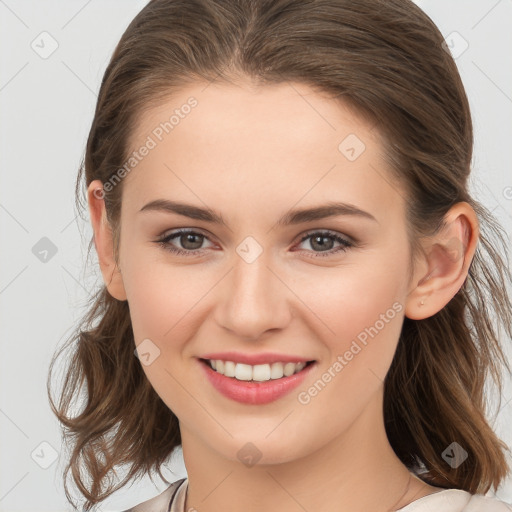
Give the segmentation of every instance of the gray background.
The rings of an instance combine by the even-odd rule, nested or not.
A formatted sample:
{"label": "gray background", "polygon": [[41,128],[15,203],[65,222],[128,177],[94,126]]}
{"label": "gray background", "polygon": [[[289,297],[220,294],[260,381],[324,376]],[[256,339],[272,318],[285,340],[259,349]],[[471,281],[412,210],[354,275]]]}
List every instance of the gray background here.
{"label": "gray background", "polygon": [[[1,113],[0,162],[1,174],[0,197],[0,332],[1,346],[0,369],[0,512],[72,510],[64,497],[61,476],[65,461],[58,424],[49,407],[46,391],[48,365],[55,350],[71,332],[82,313],[91,290],[102,282],[99,269],[85,266],[86,247],[92,232],[87,222],[77,217],[74,207],[74,182],[90,125],[101,78],[115,45],[128,24],[147,2],[142,0],[30,1],[0,0],[0,103]],[[451,45],[471,103],[475,132],[475,149],[472,188],[475,194],[497,217],[512,240],[512,175],[509,164],[512,135],[512,61],[509,56],[512,45],[512,2],[508,0],[418,0],[418,4],[431,16]],[[104,512],[122,510],[161,492],[167,485],[157,479],[158,488],[147,478],[129,488],[124,488],[102,504],[99,510]],[[499,435],[512,447],[512,390],[509,379],[501,405],[490,419]],[[170,482],[187,475],[179,451],[163,471]],[[496,495],[512,503],[512,481],[510,477]],[[489,400],[496,403],[496,395],[490,392]],[[97,260],[94,252],[90,260],[95,265]]]}

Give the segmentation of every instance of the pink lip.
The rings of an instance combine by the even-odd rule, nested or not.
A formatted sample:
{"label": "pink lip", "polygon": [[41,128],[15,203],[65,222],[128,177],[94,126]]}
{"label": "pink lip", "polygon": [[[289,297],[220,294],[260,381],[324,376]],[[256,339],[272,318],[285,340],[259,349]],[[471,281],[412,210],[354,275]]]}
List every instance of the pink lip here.
{"label": "pink lip", "polygon": [[260,364],[280,362],[293,362],[297,363],[302,362],[307,362],[313,360],[300,357],[274,353],[247,354],[236,352],[225,352],[221,353],[212,353],[201,356],[201,359],[220,360],[252,365],[252,366]]}
{"label": "pink lip", "polygon": [[198,360],[199,363],[211,384],[221,393],[226,397],[241,403],[256,405],[266,404],[276,400],[287,394],[300,385],[316,365],[316,362],[306,366],[303,370],[291,376],[278,379],[259,382],[249,381],[240,381],[234,378],[224,376],[211,368],[208,362]]}

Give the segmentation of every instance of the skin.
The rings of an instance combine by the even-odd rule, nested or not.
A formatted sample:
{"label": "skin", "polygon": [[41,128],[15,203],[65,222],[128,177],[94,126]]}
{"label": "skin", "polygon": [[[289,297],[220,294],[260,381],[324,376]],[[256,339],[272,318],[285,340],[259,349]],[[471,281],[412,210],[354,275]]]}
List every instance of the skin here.
{"label": "skin", "polygon": [[[386,437],[383,420],[383,382],[395,352],[404,317],[424,319],[441,310],[463,285],[478,240],[478,220],[468,203],[457,203],[446,215],[446,227],[435,237],[422,240],[425,254],[416,261],[409,281],[410,246],[407,238],[404,194],[387,169],[378,132],[344,105],[298,83],[262,86],[195,83],[141,116],[129,144],[138,149],[156,126],[193,96],[199,104],[124,178],[119,263],[115,263],[111,229],[106,221],[104,201],[93,192],[102,186],[96,179],[87,189],[95,243],[104,280],[112,296],[129,302],[136,345],[148,338],[161,351],[157,358],[143,369],[157,393],[179,419],[189,483],[186,507],[202,511],[384,511],[394,510],[439,490],[412,476],[394,453]],[[261,405],[240,404],[221,395],[205,380],[197,359],[209,351],[283,352],[316,360],[318,364],[302,386],[271,404]],[[298,403],[297,394],[311,387],[365,328],[372,325],[396,302],[402,308],[308,404]],[[329,201],[343,201],[371,213],[376,221],[355,216],[339,216],[291,226],[277,226],[277,220],[292,208],[319,206]],[[153,199],[177,200],[220,212],[228,227],[171,213],[139,210]],[[325,256],[312,237],[301,242],[302,235],[328,229],[358,242],[352,248]],[[157,239],[179,228],[189,228],[206,236],[187,243],[187,237],[176,237],[168,243],[186,251],[203,250],[199,256],[177,256],[157,244]],[[367,148],[352,162],[337,147],[349,134],[356,134]],[[248,235],[254,238],[264,251],[249,264],[235,250]],[[258,463],[248,468],[236,455],[250,441],[262,453]],[[341,244],[328,237],[325,250],[335,250]]]}

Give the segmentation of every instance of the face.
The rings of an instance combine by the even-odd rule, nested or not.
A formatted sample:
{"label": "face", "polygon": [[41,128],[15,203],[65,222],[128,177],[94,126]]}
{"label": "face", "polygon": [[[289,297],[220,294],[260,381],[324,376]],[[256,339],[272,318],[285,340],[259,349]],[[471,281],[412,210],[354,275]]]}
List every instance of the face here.
{"label": "face", "polygon": [[[260,451],[261,463],[283,462],[303,457],[342,436],[365,410],[381,414],[383,380],[392,361],[401,329],[409,283],[407,279],[410,251],[406,233],[406,216],[402,190],[391,180],[377,131],[342,104],[298,83],[258,87],[196,84],[174,95],[168,102],[143,114],[129,143],[141,158],[124,178],[119,260],[123,285],[129,305],[136,345],[144,343],[143,369],[157,393],[178,418],[183,435],[227,459],[237,460],[240,449],[250,442]],[[239,356],[273,354],[310,362],[296,385],[285,394],[265,399],[245,389],[249,402],[227,396],[211,383],[202,357],[221,352],[236,352]],[[215,213],[217,220],[185,211],[146,206],[156,200],[178,202]],[[332,215],[293,215],[298,211],[314,209],[336,203],[345,204]],[[237,394],[237,384],[227,388]],[[371,424],[363,435],[371,435]]]}

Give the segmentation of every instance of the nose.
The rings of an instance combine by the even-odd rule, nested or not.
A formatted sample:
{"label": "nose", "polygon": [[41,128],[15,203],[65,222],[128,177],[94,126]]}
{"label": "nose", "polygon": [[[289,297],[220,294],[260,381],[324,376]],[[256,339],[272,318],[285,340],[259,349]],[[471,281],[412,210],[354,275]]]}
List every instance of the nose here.
{"label": "nose", "polygon": [[291,319],[291,305],[289,301],[293,294],[287,285],[286,279],[271,268],[263,253],[256,260],[249,263],[240,257],[235,257],[234,266],[223,280],[222,286],[218,287],[217,292],[220,298],[215,316],[217,324],[223,328],[229,330],[235,337],[255,340],[261,338],[267,331],[283,329],[287,326]]}

